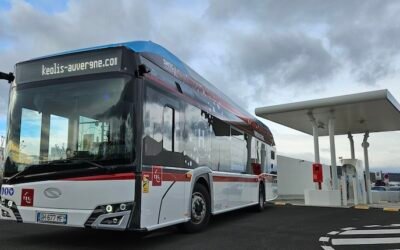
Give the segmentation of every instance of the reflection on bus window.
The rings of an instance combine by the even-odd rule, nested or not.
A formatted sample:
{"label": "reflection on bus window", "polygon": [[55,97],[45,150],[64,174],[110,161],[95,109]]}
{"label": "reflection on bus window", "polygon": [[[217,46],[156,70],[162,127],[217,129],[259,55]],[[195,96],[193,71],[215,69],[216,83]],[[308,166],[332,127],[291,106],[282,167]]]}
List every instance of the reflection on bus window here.
{"label": "reflection on bus window", "polygon": [[204,112],[198,108],[193,106],[187,105],[185,111],[185,133],[184,139],[185,147],[185,154],[195,161],[199,166],[212,166],[211,161],[211,154],[212,150],[211,147],[211,143],[212,129],[210,125],[210,117]]}
{"label": "reflection on bus window", "polygon": [[174,110],[170,107],[166,106],[165,108],[164,106],[163,119],[163,148],[168,151],[174,151]]}
{"label": "reflection on bus window", "polygon": [[213,164],[217,164],[219,171],[231,171],[231,160],[230,137],[230,126],[215,117],[213,120],[213,130],[216,138],[212,140],[212,144]]}
{"label": "reflection on bus window", "polygon": [[231,162],[231,171],[236,172],[245,172],[247,163],[247,156],[246,141],[242,132],[240,132],[234,129],[231,129]]}
{"label": "reflection on bus window", "polygon": [[88,155],[93,154],[97,154],[99,150],[100,143],[106,142],[109,140],[109,136],[110,128],[109,124],[93,119],[81,116],[79,118],[79,135],[78,150],[82,153],[86,151]]}
{"label": "reflection on bus window", "polygon": [[261,143],[261,161],[262,171],[266,171],[267,167],[268,160],[267,159],[267,150],[266,145],[265,143]]}
{"label": "reflection on bus window", "polygon": [[118,161],[118,164],[132,162],[135,156],[134,152],[132,116],[133,99],[131,94],[133,86],[130,81],[130,77],[110,78],[84,81],[66,82],[54,85],[50,84],[32,88],[25,88],[17,91],[15,87],[11,89],[10,110],[10,130],[8,137],[7,155],[15,167],[8,168],[7,175],[10,176],[22,170],[27,166],[34,164],[45,164],[50,161],[66,159],[74,159],[81,158],[98,161],[102,164],[109,164],[108,161]]}
{"label": "reflection on bus window", "polygon": [[49,160],[54,160],[65,159],[66,157],[66,149],[68,142],[68,125],[69,121],[67,118],[55,115],[50,115],[50,120],[49,143]]}
{"label": "reflection on bus window", "polygon": [[24,108],[22,108],[21,124],[20,141],[20,147],[19,162],[26,164],[33,164],[39,162],[40,152],[40,144],[35,142],[40,141],[41,135],[42,114],[36,111]]}

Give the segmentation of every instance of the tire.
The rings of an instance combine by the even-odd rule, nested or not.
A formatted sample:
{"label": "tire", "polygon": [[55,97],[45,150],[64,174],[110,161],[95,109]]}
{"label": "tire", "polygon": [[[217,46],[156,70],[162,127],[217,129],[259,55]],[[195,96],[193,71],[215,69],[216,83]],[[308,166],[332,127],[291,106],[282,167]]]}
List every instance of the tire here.
{"label": "tire", "polygon": [[259,188],[258,203],[256,209],[256,211],[261,212],[265,209],[265,188],[263,183],[260,183]]}
{"label": "tire", "polygon": [[191,212],[191,219],[187,222],[181,225],[182,230],[187,233],[193,233],[198,232],[204,229],[208,225],[211,215],[211,202],[210,195],[206,187],[200,184],[196,184],[194,188],[192,193],[190,210]]}

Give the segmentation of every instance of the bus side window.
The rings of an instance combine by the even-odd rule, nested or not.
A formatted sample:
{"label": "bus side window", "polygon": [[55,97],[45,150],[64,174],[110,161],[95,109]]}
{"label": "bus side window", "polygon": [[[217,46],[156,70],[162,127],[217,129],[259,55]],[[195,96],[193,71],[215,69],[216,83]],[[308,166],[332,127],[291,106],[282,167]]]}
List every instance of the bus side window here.
{"label": "bus side window", "polygon": [[271,150],[271,159],[274,160],[275,158],[275,151]]}
{"label": "bus side window", "polygon": [[233,128],[231,128],[231,141],[230,145],[231,155],[231,165],[229,170],[232,172],[244,172],[246,171],[247,159],[247,142],[243,133]]}
{"label": "bus side window", "polygon": [[163,112],[163,140],[162,138],[163,144],[163,148],[168,151],[174,151],[174,142],[175,138],[174,134],[175,130],[174,121],[174,109],[168,106],[165,106]]}
{"label": "bus side window", "polygon": [[265,171],[267,162],[268,162],[267,157],[268,157],[267,153],[267,149],[266,144],[265,144],[261,142],[260,145],[261,143],[261,161],[262,171]]}
{"label": "bus side window", "polygon": [[231,153],[230,146],[231,148],[230,135],[230,126],[214,116],[212,124],[213,136],[211,143],[211,149],[212,149],[211,153],[212,169],[215,170],[230,172],[231,168]]}

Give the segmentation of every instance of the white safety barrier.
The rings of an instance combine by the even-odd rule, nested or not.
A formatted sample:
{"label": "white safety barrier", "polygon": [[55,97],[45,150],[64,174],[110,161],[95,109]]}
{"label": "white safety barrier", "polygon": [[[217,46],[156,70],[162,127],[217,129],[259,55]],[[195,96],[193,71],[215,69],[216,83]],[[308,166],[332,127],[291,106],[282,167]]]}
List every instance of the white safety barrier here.
{"label": "white safety barrier", "polygon": [[373,204],[374,203],[378,203],[382,201],[391,202],[400,202],[400,191],[373,191],[375,190],[371,191]]}

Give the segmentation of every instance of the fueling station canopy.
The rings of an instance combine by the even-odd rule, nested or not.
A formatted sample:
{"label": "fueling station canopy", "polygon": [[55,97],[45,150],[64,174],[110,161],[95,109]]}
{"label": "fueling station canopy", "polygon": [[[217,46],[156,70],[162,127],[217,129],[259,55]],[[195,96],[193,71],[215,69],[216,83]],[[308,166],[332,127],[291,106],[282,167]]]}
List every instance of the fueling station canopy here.
{"label": "fueling station canopy", "polygon": [[351,155],[354,160],[354,145],[352,134],[364,133],[364,140],[362,145],[364,149],[364,159],[367,182],[367,202],[370,202],[370,191],[369,170],[368,153],[367,149],[369,145],[367,139],[370,133],[400,130],[400,105],[387,89],[374,91],[312,100],[279,105],[256,108],[255,112],[257,116],[264,118],[277,123],[314,136],[314,144],[315,162],[319,164],[319,136],[330,136],[330,144],[333,187],[338,189],[336,166],[336,157],[334,135],[349,135],[351,150]]}
{"label": "fueling station canopy", "polygon": [[318,132],[320,136],[325,136],[329,135],[328,124],[330,118],[334,115],[335,121],[335,135],[346,135],[350,132],[354,134],[369,132],[379,132],[400,130],[400,106],[388,90],[379,90],[375,91],[313,100],[266,107],[261,107],[256,109],[256,115],[280,124],[308,134],[313,135],[313,128],[310,124],[310,114],[315,118],[318,126]]}

